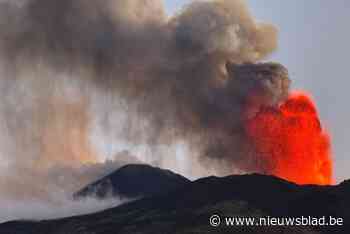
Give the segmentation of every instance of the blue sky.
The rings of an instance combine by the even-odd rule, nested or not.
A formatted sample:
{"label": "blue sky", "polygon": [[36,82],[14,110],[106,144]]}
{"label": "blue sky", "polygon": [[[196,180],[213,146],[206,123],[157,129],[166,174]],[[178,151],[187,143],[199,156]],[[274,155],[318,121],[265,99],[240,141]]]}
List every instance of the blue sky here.
{"label": "blue sky", "polygon": [[[350,53],[350,1],[346,0],[323,1],[317,0],[300,1],[290,0],[283,1],[279,0],[247,0],[252,13],[258,20],[275,24],[280,30],[279,49],[268,60],[278,61],[288,67],[294,88],[302,89],[310,91],[316,102],[324,125],[328,128],[333,139],[333,147],[335,166],[335,177],[338,182],[350,177],[349,143],[350,135],[350,83],[349,78],[350,61],[348,57]],[[190,0],[165,0],[166,6],[170,14],[176,11]]]}

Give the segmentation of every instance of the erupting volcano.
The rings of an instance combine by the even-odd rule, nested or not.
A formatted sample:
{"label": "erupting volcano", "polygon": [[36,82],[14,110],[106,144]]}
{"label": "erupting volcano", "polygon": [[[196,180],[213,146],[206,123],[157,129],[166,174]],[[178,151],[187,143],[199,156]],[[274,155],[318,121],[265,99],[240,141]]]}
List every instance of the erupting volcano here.
{"label": "erupting volcano", "polygon": [[[190,178],[198,178],[209,175],[222,176],[240,173],[259,173],[272,174],[300,184],[332,184],[332,168],[329,136],[321,126],[315,106],[306,94],[290,94],[290,80],[287,67],[277,62],[267,62],[267,58],[278,49],[278,27],[255,19],[244,0],[223,0],[191,1],[176,14],[168,15],[162,0],[106,0],[102,1],[68,0],[3,0],[0,6],[0,37],[0,87],[2,96],[0,103],[0,204],[8,204],[7,200],[22,202],[39,200],[55,207],[81,187],[110,173],[115,169],[127,163],[143,163],[162,168],[170,169]],[[250,100],[252,105],[246,105],[246,100]]]}
{"label": "erupting volcano", "polygon": [[322,128],[315,105],[307,94],[300,92],[293,92],[284,103],[277,107],[265,107],[261,109],[255,117],[251,118],[245,122],[245,129],[247,136],[252,143],[257,157],[257,161],[262,162],[265,172],[300,184],[312,184],[327,185],[332,183],[332,166],[330,146],[330,138],[326,131]]}

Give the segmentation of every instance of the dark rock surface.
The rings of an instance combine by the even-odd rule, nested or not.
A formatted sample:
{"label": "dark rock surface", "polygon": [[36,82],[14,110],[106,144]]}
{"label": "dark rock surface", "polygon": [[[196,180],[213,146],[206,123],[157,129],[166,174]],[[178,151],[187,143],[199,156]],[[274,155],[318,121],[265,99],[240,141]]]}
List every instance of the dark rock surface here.
{"label": "dark rock surface", "polygon": [[[35,222],[9,222],[0,225],[0,234],[7,234],[129,234],[137,233],[158,234],[183,233],[187,234],[224,233],[264,233],[268,234],[281,233],[339,233],[346,234],[350,233],[349,223],[350,215],[350,185],[348,181],[336,186],[316,186],[312,185],[302,186],[291,183],[275,177],[252,174],[254,175],[230,176],[222,178],[214,177],[203,178],[167,193],[162,193],[113,208],[99,213],[56,220]],[[215,213],[222,217],[229,216],[256,217],[286,217],[313,216],[318,217],[327,216],[340,217],[344,219],[344,226],[307,227],[303,226],[275,226],[265,227],[249,226],[240,226],[228,227],[222,224],[218,227],[210,227],[209,222],[209,217]]]}
{"label": "dark rock surface", "polygon": [[131,198],[138,198],[157,194],[173,190],[181,187],[191,182],[186,178],[169,170],[166,170],[142,164],[131,164],[124,166],[112,173],[86,186],[73,195],[76,199],[89,196],[95,196],[102,199],[111,196]]}

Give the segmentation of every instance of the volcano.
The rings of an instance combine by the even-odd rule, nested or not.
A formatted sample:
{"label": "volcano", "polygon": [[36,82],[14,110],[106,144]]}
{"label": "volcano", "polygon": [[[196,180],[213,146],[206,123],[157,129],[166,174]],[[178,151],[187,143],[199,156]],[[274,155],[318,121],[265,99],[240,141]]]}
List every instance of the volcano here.
{"label": "volcano", "polygon": [[[209,177],[190,182],[184,186],[176,189],[169,193],[162,193],[125,204],[118,207],[106,210],[98,213],[56,220],[44,221],[20,221],[8,222],[0,225],[0,234],[34,234],[43,233],[47,234],[68,233],[81,234],[85,233],[98,234],[105,234],[118,233],[122,234],[139,233],[155,234],[174,233],[254,233],[302,233],[306,234],[317,233],[336,233],[347,234],[350,230],[349,220],[350,213],[347,208],[350,204],[350,182],[346,181],[336,186],[298,185],[276,177],[256,174],[249,175],[239,175],[224,177]],[[267,216],[280,217],[288,217],[311,216],[315,217],[330,216],[344,219],[343,225],[337,226],[286,226],[252,227],[246,226],[227,227],[223,225],[219,227],[210,227],[209,222],[209,217],[214,214],[223,216],[263,217]]]}
{"label": "volcano", "polygon": [[[278,27],[255,19],[244,0],[224,0],[190,1],[181,11],[169,16],[162,0],[107,0],[103,1],[67,0],[37,0],[17,1],[9,0],[0,4],[1,20],[0,35],[0,85],[3,96],[0,100],[1,177],[0,194],[11,213],[18,204],[24,203],[24,210],[33,217],[58,217],[42,214],[30,206],[33,200],[36,208],[48,203],[50,214],[67,205],[67,215],[73,215],[70,203],[85,198],[97,197],[99,202],[108,198],[130,198],[129,203],[94,214],[47,221],[11,222],[0,225],[0,234],[120,234],[147,233],[151,234],[232,232],[243,233],[348,233],[349,183],[333,186],[332,158],[330,137],[309,94],[292,92],[288,70],[283,64],[266,61],[278,47]],[[341,217],[346,221],[342,227],[242,227],[229,228],[209,226],[208,219],[213,214],[256,217],[265,216],[296,216],[305,215]],[[146,163],[185,172],[190,177],[214,175],[221,176],[236,173],[260,173],[245,176],[209,177],[191,181],[173,172],[145,165],[128,165],[96,181],[97,177],[110,173],[110,159],[120,160],[129,155]]]}
{"label": "volcano", "polygon": [[122,198],[127,198],[132,199],[155,195],[163,192],[167,192],[184,186],[190,182],[188,179],[171,171],[158,168],[143,164],[131,164],[124,166],[112,173],[86,186],[73,195],[77,199],[79,199],[90,196],[96,197],[100,199],[108,198],[108,196],[112,196]]}

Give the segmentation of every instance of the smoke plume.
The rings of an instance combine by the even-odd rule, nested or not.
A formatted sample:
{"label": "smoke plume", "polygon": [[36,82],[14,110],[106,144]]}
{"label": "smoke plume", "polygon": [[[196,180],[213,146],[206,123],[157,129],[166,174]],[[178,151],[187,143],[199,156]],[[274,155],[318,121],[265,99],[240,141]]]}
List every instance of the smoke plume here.
{"label": "smoke plume", "polygon": [[[261,106],[275,106],[287,98],[290,83],[287,71],[282,65],[275,63],[258,63],[277,48],[277,29],[270,24],[258,23],[251,15],[244,0],[233,0],[193,1],[172,17],[166,14],[161,0],[114,0],[96,1],[74,0],[17,0],[0,2],[0,73],[0,85],[2,96],[0,103],[0,133],[2,177],[0,197],[15,194],[24,199],[42,196],[50,201],[52,191],[63,188],[69,191],[102,174],[101,170],[91,169],[107,158],[122,150],[130,150],[141,160],[180,171],[189,176],[197,176],[206,173],[226,174],[235,171],[261,171],[260,164],[253,160],[249,143],[242,128],[242,121],[254,115]],[[123,152],[115,160],[133,161],[136,159],[123,159]],[[247,102],[253,102],[248,111],[245,107]],[[90,170],[81,169],[90,165]]]}

